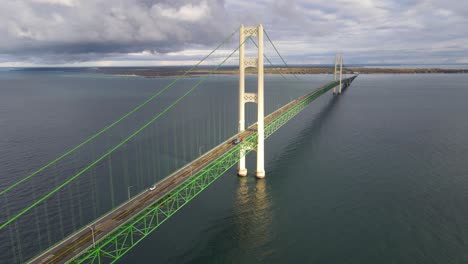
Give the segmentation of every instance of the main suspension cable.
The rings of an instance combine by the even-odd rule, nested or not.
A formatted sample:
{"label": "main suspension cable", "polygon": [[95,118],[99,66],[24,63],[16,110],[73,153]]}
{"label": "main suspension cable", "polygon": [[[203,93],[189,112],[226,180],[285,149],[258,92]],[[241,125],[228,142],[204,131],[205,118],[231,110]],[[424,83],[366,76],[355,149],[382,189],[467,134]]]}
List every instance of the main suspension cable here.
{"label": "main suspension cable", "polygon": [[[263,30],[265,34],[267,37],[267,38],[272,45],[276,52],[283,62],[288,69],[289,67],[282,55],[281,55],[276,47],[272,41],[268,34],[265,30]],[[293,76],[297,79],[299,79],[294,73]]]}
{"label": "main suspension cable", "polygon": [[[265,53],[264,55],[263,55],[266,60],[267,60],[274,70],[276,70],[286,81],[286,77],[282,74],[280,70],[274,67],[274,66],[270,60],[266,55]],[[250,39],[254,45],[258,48],[258,46],[256,42],[251,38]]]}

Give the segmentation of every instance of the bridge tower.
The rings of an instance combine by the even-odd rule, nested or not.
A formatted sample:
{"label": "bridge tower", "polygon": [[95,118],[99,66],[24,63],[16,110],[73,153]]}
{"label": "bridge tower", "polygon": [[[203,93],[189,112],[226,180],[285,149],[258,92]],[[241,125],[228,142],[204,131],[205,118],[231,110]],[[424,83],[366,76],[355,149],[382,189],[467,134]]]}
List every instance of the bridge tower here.
{"label": "bridge tower", "polygon": [[[264,33],[262,23],[256,27],[248,27],[240,26],[239,49],[239,132],[243,132],[245,129],[245,104],[249,102],[256,103],[257,105],[257,130],[258,134],[257,143],[257,168],[255,174],[257,178],[265,178],[264,161],[264,60],[263,49],[264,45],[263,34]],[[257,93],[245,93],[245,68],[256,67],[258,80],[257,89]],[[258,53],[257,58],[246,58],[244,43],[247,37],[255,37],[256,35],[258,42]],[[238,169],[238,176],[247,176],[247,170],[245,164],[245,149],[241,147],[240,154],[241,158],[240,159]]]}
{"label": "bridge tower", "polygon": [[[341,94],[342,90],[342,80],[343,62],[343,54],[341,53],[337,53],[335,57],[334,77],[334,80],[337,81],[337,77],[339,76],[339,89],[338,93]],[[333,92],[334,96],[336,93],[336,87],[334,87]]]}

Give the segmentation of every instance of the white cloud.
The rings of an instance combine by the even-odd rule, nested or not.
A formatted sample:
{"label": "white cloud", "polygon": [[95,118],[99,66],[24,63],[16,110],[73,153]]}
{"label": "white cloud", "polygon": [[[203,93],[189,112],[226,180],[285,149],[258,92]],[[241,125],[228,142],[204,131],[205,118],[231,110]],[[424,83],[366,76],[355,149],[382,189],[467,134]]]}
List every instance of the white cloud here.
{"label": "white cloud", "polygon": [[192,22],[197,21],[208,15],[209,9],[206,1],[201,1],[198,6],[192,3],[184,5],[178,8],[175,8],[163,3],[155,4],[152,8],[152,10],[156,16],[161,16],[173,19],[185,21],[190,21]]}
{"label": "white cloud", "polygon": [[30,0],[33,2],[45,4],[60,5],[67,6],[71,7],[75,5],[75,0]]}

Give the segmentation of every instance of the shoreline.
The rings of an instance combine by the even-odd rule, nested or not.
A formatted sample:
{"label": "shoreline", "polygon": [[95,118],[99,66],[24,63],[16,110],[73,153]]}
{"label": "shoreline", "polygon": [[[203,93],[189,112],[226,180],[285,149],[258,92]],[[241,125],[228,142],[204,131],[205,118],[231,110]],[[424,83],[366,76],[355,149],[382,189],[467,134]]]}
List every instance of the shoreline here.
{"label": "shoreline", "polygon": [[[356,67],[343,69],[343,74],[468,74],[468,69],[452,69],[430,68],[360,68]],[[185,70],[180,69],[166,70],[151,68],[136,68],[134,69],[100,69],[96,70],[96,73],[115,75],[126,77],[137,77],[154,78],[175,77],[185,74]],[[334,68],[326,67],[304,67],[282,68],[277,68],[265,67],[264,72],[266,74],[281,74],[288,75],[293,74],[297,75],[312,74],[333,74]],[[209,68],[205,68],[203,69],[196,69],[186,75],[186,77],[197,77],[210,74],[217,75],[239,75],[239,70],[231,68],[227,69],[220,69],[214,72]],[[256,69],[246,69],[246,74],[256,74]]]}

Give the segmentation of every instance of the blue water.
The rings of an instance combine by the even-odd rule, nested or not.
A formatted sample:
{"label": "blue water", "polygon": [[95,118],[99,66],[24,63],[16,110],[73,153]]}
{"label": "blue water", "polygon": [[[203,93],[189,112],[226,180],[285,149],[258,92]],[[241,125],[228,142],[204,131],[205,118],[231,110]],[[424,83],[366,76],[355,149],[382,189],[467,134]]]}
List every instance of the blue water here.
{"label": "blue water", "polygon": [[[120,263],[293,263],[467,263],[468,215],[465,202],[468,197],[468,122],[465,116],[468,109],[466,104],[468,75],[425,74],[421,75],[360,75],[342,97],[324,95],[266,141],[266,179],[258,181],[251,175],[255,168],[255,156],[251,153],[247,159],[250,176],[241,180],[232,169],[124,257]],[[1,263],[22,262],[127,198],[128,190],[133,195],[233,134],[237,127],[237,76],[217,76],[210,78],[180,105],[125,147],[126,152],[118,152],[92,172],[77,179],[70,189],[61,191],[38,210],[27,214],[0,234]],[[0,185],[2,189],[57,156],[122,115],[170,82],[172,78],[152,79],[115,77],[76,72],[0,72],[0,124],[2,136],[0,143]],[[68,160],[3,197],[2,221],[21,209],[100,154],[100,150],[113,146],[131,131],[147,121],[199,79],[191,78],[167,92],[137,115],[126,121]],[[302,81],[283,80],[280,76],[266,76],[267,113],[330,79],[329,75],[301,76]],[[248,122],[254,122],[254,106],[250,104]],[[254,87],[255,79],[250,75],[247,85],[248,89]]]}

